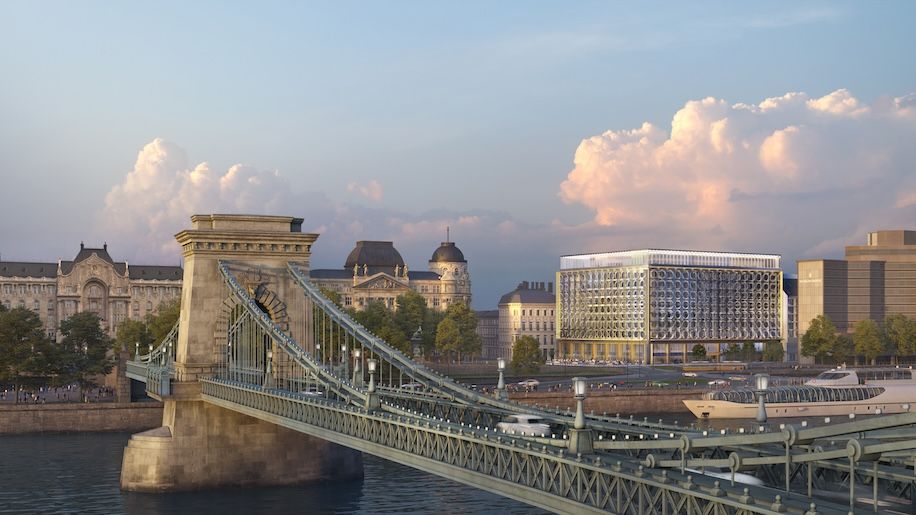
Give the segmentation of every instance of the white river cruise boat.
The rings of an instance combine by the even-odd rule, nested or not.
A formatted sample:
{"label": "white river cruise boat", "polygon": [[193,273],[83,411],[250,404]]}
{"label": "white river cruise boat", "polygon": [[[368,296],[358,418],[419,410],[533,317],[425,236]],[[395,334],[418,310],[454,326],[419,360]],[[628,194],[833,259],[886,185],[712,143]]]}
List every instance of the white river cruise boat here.
{"label": "white river cruise boat", "polygon": [[[869,414],[889,414],[907,412],[916,401],[916,379],[911,368],[899,368],[859,370],[836,368],[822,373],[802,386],[783,386],[771,387],[766,390],[765,405],[768,418],[791,417],[864,415]],[[684,400],[685,405],[698,418],[752,419],[757,416],[758,404],[756,392],[752,387],[708,392],[700,400]]]}

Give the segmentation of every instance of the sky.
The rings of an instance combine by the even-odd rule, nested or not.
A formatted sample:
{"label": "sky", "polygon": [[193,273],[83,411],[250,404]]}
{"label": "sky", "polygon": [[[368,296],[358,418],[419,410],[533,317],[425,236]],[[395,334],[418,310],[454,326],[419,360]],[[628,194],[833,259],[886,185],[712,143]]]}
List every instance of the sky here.
{"label": "sky", "polygon": [[181,256],[173,237],[195,213],[234,212],[305,217],[304,230],[322,234],[313,248],[313,268],[339,268],[356,240],[392,240],[412,269],[423,269],[448,228],[470,264],[474,309],[491,309],[521,281],[552,281],[561,255],[648,247],[781,253],[783,270],[794,274],[797,259],[842,257],[844,245],[863,243],[868,230],[916,227],[916,2],[362,2],[14,2],[0,2],[0,258],[44,262],[74,258],[81,240],[92,247],[107,242],[113,258],[139,264],[178,264]]}

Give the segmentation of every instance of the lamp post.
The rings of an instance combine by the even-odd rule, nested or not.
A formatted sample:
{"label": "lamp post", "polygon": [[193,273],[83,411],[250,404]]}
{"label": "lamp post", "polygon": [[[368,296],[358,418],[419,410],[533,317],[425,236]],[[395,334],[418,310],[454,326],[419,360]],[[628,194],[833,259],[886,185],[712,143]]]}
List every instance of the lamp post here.
{"label": "lamp post", "polygon": [[149,352],[148,354],[148,358],[147,362],[150,363],[152,363],[152,359],[153,345],[151,344],[149,344],[148,348]]}
{"label": "lamp post", "polygon": [[134,358],[135,360],[139,358],[139,347],[140,343],[136,341],[135,346],[135,353]]}
{"label": "lamp post", "polygon": [[321,352],[321,347],[320,343],[316,343],[315,348],[315,352],[317,360],[321,363],[321,357],[320,350]]}
{"label": "lamp post", "polygon": [[361,359],[361,353],[360,349],[354,349],[353,354],[354,360],[353,377],[352,382],[355,384],[362,384],[362,377],[360,365]]}
{"label": "lamp post", "polygon": [[574,429],[585,429],[584,410],[584,401],[586,397],[586,379],[580,377],[576,377],[572,379],[574,389],[574,398],[576,401],[576,412],[574,424]]}
{"label": "lamp post", "polygon": [[373,358],[367,359],[367,367],[370,377],[368,388],[367,404],[366,407],[368,411],[372,411],[380,407],[380,402],[376,390],[374,377],[377,366],[377,360]]}
{"label": "lamp post", "polygon": [[347,356],[346,358],[347,348],[343,343],[340,347],[340,360],[341,366],[343,373],[343,377],[346,377],[348,369]]}
{"label": "lamp post", "polygon": [[576,412],[573,429],[569,429],[569,448],[572,453],[579,454],[591,454],[593,451],[593,446],[594,436],[592,431],[586,428],[584,413],[584,401],[587,396],[587,382],[585,378],[580,377],[576,377],[572,379],[574,395],[576,402]]}
{"label": "lamp post", "polygon": [[767,421],[767,415],[765,405],[765,401],[768,385],[769,376],[766,374],[756,374],[755,378],[756,394],[758,398],[758,412],[756,418],[757,422],[764,423]]}
{"label": "lamp post", "polygon": [[268,349],[266,355],[266,366],[265,371],[264,384],[263,382],[264,387],[270,387],[270,380],[272,372],[272,360],[273,354],[272,349]]}
{"label": "lamp post", "polygon": [[496,398],[500,400],[507,400],[508,396],[505,388],[504,375],[505,365],[506,363],[504,358],[501,357],[497,359],[497,367],[499,375],[496,390]]}

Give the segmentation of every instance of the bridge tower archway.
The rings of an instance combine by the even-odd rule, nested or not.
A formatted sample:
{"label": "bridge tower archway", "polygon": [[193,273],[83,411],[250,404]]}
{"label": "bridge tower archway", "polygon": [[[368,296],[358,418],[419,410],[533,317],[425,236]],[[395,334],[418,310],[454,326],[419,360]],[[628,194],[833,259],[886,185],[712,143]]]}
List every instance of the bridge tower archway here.
{"label": "bridge tower archway", "polygon": [[319,235],[301,232],[302,219],[295,217],[211,214],[191,216],[192,227],[175,235],[185,257],[179,325],[174,358],[174,375],[168,395],[159,398],[164,404],[162,426],[133,436],[126,447],[122,464],[121,485],[123,489],[142,491],[171,491],[243,485],[277,485],[358,477],[362,477],[362,460],[359,452],[206,403],[202,400],[199,379],[214,376],[226,358],[226,334],[218,329],[226,299],[226,286],[219,269],[221,261],[243,271],[238,275],[257,303],[286,333],[302,342],[307,342],[305,331],[308,314],[303,296],[286,272],[288,263],[293,262],[302,270],[308,270],[311,247]]}

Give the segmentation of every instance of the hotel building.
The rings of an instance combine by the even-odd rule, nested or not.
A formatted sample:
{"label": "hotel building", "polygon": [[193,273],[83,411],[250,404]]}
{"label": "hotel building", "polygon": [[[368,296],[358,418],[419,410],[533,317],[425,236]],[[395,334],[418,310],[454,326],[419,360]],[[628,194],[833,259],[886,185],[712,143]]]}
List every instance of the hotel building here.
{"label": "hotel building", "polygon": [[647,249],[642,250],[562,256],[557,277],[557,325],[558,353],[560,358],[610,360],[651,363],[672,363],[689,361],[692,349],[698,343],[705,346],[709,357],[716,357],[732,343],[781,341],[783,275],[779,267],[780,255]]}

